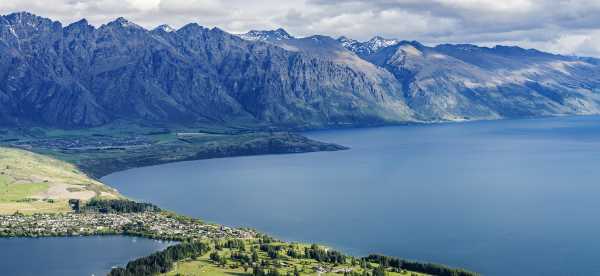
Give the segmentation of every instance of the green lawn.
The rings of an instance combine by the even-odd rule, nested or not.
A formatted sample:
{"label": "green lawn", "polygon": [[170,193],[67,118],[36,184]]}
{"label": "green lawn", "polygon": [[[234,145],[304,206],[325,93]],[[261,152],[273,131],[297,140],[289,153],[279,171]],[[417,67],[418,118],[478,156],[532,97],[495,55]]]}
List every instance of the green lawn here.
{"label": "green lawn", "polygon": [[243,268],[232,269],[230,268],[222,268],[215,265],[210,262],[206,256],[206,259],[194,261],[190,260],[186,262],[181,262],[177,264],[175,269],[164,275],[171,276],[184,275],[188,276],[197,275],[226,276],[239,275],[247,275],[252,271],[244,272]]}
{"label": "green lawn", "polygon": [[24,183],[20,184],[16,183],[10,183],[8,178],[4,175],[0,175],[0,202],[15,202],[22,201],[28,197],[44,191],[48,188],[48,184],[42,183]]}
{"label": "green lawn", "polygon": [[94,196],[100,196],[112,198],[120,197],[117,191],[89,177],[84,173],[78,170],[74,165],[46,156],[15,148],[0,147],[0,214],[12,214],[18,212],[29,214],[34,213],[52,213],[69,211],[67,200],[73,198],[86,200]]}

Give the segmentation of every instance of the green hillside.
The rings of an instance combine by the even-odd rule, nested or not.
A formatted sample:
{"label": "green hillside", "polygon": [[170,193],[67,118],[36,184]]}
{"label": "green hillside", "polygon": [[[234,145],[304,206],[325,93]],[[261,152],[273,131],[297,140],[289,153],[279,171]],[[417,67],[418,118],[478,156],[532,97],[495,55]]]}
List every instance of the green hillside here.
{"label": "green hillside", "polygon": [[69,211],[68,200],[73,199],[88,200],[94,197],[116,198],[121,196],[117,191],[89,177],[74,166],[68,163],[45,156],[19,149],[0,147],[0,214],[11,214],[18,212],[26,214],[37,213],[46,213],[65,212]]}

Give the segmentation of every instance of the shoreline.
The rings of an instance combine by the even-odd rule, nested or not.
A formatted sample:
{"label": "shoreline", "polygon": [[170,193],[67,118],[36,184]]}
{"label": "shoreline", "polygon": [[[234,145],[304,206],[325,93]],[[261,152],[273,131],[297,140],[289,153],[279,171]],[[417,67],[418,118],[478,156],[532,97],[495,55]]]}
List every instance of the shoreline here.
{"label": "shoreline", "polygon": [[[216,224],[207,224],[197,219],[170,212],[161,211],[157,206],[147,203],[138,203],[125,199],[98,199],[95,203],[93,199],[82,206],[82,212],[71,212],[51,214],[35,213],[28,215],[17,214],[0,216],[0,238],[14,238],[75,237],[117,235],[148,238],[156,240],[189,242],[201,240],[228,240],[232,239],[255,240],[258,236],[262,240],[267,236],[255,230],[244,228],[234,228]],[[414,266],[418,269],[438,269],[467,273],[462,275],[477,275],[461,269],[455,269],[440,265],[428,263],[421,263],[404,261],[397,261],[398,267],[389,269],[401,269],[400,263]],[[290,243],[268,238],[269,242],[252,242],[252,247],[265,246],[270,247],[272,242],[293,247],[295,243]],[[323,269],[321,257],[309,257],[305,256],[301,258],[316,258],[317,262],[311,269],[318,271]],[[160,255],[166,251],[160,251],[130,262],[135,263],[153,256]],[[319,252],[327,252],[329,247],[323,247],[319,245],[312,245],[322,249],[310,249]],[[338,255],[355,260],[355,258],[330,249]],[[278,250],[286,250],[277,245]],[[304,141],[313,141],[303,137]],[[290,153],[299,153],[296,149]],[[287,152],[289,147],[283,147]],[[124,274],[128,275],[140,275],[138,274]],[[177,262],[186,260],[178,259]],[[369,257],[361,257],[365,260]]]}
{"label": "shoreline", "polygon": [[235,152],[206,152],[198,153],[194,156],[187,158],[172,160],[148,159],[140,159],[131,163],[119,163],[119,165],[113,167],[111,166],[104,169],[97,169],[87,164],[77,164],[78,168],[87,173],[92,177],[99,180],[104,177],[114,173],[120,172],[133,169],[182,162],[204,160],[225,158],[246,157],[252,156],[273,155],[298,154],[303,154],[328,151],[341,151],[350,149],[351,148],[333,143],[322,142],[310,139],[310,141],[322,144],[322,148],[316,149],[310,148],[312,144],[305,144],[306,148],[302,147],[300,148],[294,147],[275,149],[263,148],[265,149],[243,149],[233,149]]}
{"label": "shoreline", "polygon": [[[271,137],[272,133],[264,137],[260,137],[258,144],[252,144],[254,147],[244,147],[237,144],[220,147],[212,148],[212,150],[197,153],[193,156],[185,159],[171,159],[167,160],[157,159],[141,159],[136,162],[128,163],[125,161],[117,164],[127,164],[123,167],[114,166],[111,170],[104,170],[104,175],[100,174],[98,169],[93,176],[101,175],[98,178],[105,176],[112,173],[129,169],[170,163],[218,158],[251,156],[273,154],[306,153],[320,151],[329,151],[346,150],[346,147],[331,143],[316,141],[299,134],[286,134],[277,138],[286,137],[282,140],[275,140],[281,143],[274,146]],[[119,235],[149,238],[157,240],[170,241],[175,240],[163,237],[149,236],[137,233],[113,232],[114,233],[83,235],[51,235],[42,237],[71,237],[92,236]],[[556,116],[527,118],[525,119],[538,119],[551,118]],[[399,125],[385,125],[377,127],[390,127]],[[288,137],[293,142],[300,142],[300,144],[289,143]],[[91,173],[84,167],[80,167],[86,173]],[[106,159],[105,162],[112,162],[111,159]],[[28,237],[26,236],[12,236],[15,237]],[[467,122],[480,122],[480,120]],[[427,125],[439,125],[437,124],[424,124]],[[7,236],[0,235],[5,239]],[[496,122],[502,120],[492,120]],[[94,167],[89,164],[89,168]]]}
{"label": "shoreline", "polygon": [[[161,141],[162,137],[156,138],[156,141],[127,148],[117,146],[99,149],[95,148],[89,149],[37,146],[46,141],[39,142],[35,140],[27,144],[9,144],[8,146],[32,151],[37,153],[54,157],[75,165],[79,169],[93,178],[98,179],[113,173],[130,169],[186,161],[190,161],[231,157],[251,156],[277,154],[295,154],[326,151],[338,151],[350,149],[348,147],[332,143],[317,141],[296,133],[278,133],[253,132],[249,133],[230,135],[194,133],[184,135],[169,133],[170,137],[165,141]],[[97,138],[101,140],[106,138]]]}
{"label": "shoreline", "polygon": [[[0,239],[11,239],[76,238],[111,236],[119,236],[150,239],[155,241],[176,243],[163,250],[154,252],[147,256],[128,261],[126,267],[113,267],[108,275],[148,275],[125,271],[139,271],[139,266],[143,267],[145,262],[170,251],[202,244],[204,249],[202,254],[186,255],[172,259],[169,263],[162,265],[169,270],[153,272],[165,273],[170,271],[179,263],[193,262],[201,255],[211,252],[220,252],[224,244],[243,244],[265,252],[263,261],[272,259],[271,250],[276,250],[278,258],[288,255],[289,260],[309,260],[313,262],[309,269],[319,272],[349,272],[364,269],[356,266],[357,260],[370,263],[369,267],[381,265],[381,260],[385,260],[387,271],[401,271],[416,272],[420,275],[427,274],[444,275],[473,276],[480,275],[460,268],[451,268],[440,264],[407,260],[376,254],[370,254],[363,257],[347,255],[329,247],[320,245],[281,241],[247,228],[235,228],[214,224],[207,224],[197,219],[162,211],[145,211],[139,212],[119,210],[114,210],[108,213],[76,213],[56,214],[10,215],[0,216]],[[156,233],[155,226],[137,222],[136,220],[152,221],[156,224],[170,225],[164,232]],[[38,226],[35,231],[26,230],[15,233],[6,231],[15,231],[10,225],[20,225],[24,229],[30,222]],[[100,229],[98,225],[106,225],[107,215],[115,225]],[[186,232],[173,234],[182,229],[182,226],[173,226],[172,222],[181,222]],[[238,254],[246,254],[247,250],[242,246]],[[241,261],[232,254],[230,262]],[[65,222],[71,222],[79,225],[64,226]],[[258,261],[251,264],[254,269],[258,269]],[[71,232],[67,229],[80,229],[79,232]],[[308,250],[313,252],[308,255],[301,255]],[[290,256],[289,250],[299,251]],[[129,217],[131,221],[123,222],[123,218]],[[144,225],[143,228],[129,229],[136,226]],[[232,251],[235,247],[224,246]],[[240,266],[232,265],[231,270]],[[331,255],[326,258],[321,254]],[[85,226],[80,224],[87,220]],[[156,217],[163,221],[157,222]],[[61,229],[57,232],[56,225]],[[75,218],[81,215],[85,218]],[[298,250],[299,246],[305,250]]]}
{"label": "shoreline", "polygon": [[[80,169],[96,179],[100,179],[110,174],[127,170],[180,162],[226,158],[268,155],[291,154],[301,154],[326,151],[340,151],[352,149],[350,147],[331,142],[316,140],[310,137],[309,133],[316,132],[361,129],[415,126],[439,126],[457,124],[506,121],[517,120],[530,120],[565,117],[579,117],[600,116],[600,115],[550,115],[548,116],[537,116],[517,118],[482,119],[451,121],[411,122],[386,123],[355,125],[336,125],[325,128],[297,128],[279,129],[277,133],[285,133],[296,139],[304,140],[301,145],[286,145],[285,141],[282,148],[275,149],[265,148],[256,148],[252,149],[231,147],[229,151],[199,152],[195,155],[188,158],[174,159],[170,160],[150,159],[127,160],[131,163],[120,162],[120,160],[111,160],[120,164],[99,169],[85,163],[76,164]],[[252,134],[265,133],[268,129],[259,128],[255,130],[248,130],[245,134]]]}
{"label": "shoreline", "polygon": [[[54,157],[73,164],[93,178],[98,179],[113,173],[130,169],[186,161],[204,160],[208,159],[221,158],[278,154],[288,154],[346,150],[350,147],[333,143],[315,140],[309,137],[311,132],[410,126],[428,126],[501,121],[546,119],[551,118],[600,116],[600,114],[555,114],[544,116],[531,116],[515,118],[480,119],[433,121],[411,122],[385,122],[351,125],[333,125],[325,127],[280,127],[270,128],[264,127],[248,128],[242,130],[224,126],[203,127],[198,130],[183,130],[199,134],[206,134],[223,137],[228,136],[233,139],[220,139],[201,141],[193,137],[187,141],[177,138],[177,142],[186,141],[176,145],[170,141],[166,143],[159,141],[155,144],[150,143],[129,147],[116,145],[99,148],[86,149],[71,147],[55,147],[24,142],[13,133],[8,135],[0,133],[0,146],[5,146],[19,148]],[[106,134],[94,127],[93,129],[83,129],[63,130],[49,129],[48,132],[64,132],[66,136],[70,136],[72,131],[77,136],[99,138],[103,137],[112,138],[113,133]],[[178,129],[166,130],[161,127],[143,127],[126,133],[130,136],[140,135],[150,137],[177,133]],[[30,140],[64,138],[61,136],[42,136]],[[128,126],[109,126],[118,132],[124,130]],[[89,158],[78,158],[89,154]],[[240,137],[240,141],[235,141],[235,137]],[[225,140],[222,146],[220,140]],[[247,143],[257,143],[252,146]],[[188,151],[184,155],[181,151]],[[24,131],[29,135],[30,131]],[[99,135],[96,131],[103,133]]]}
{"label": "shoreline", "polygon": [[[246,148],[233,146],[227,147],[228,150],[222,150],[210,152],[208,153],[213,153],[214,155],[197,156],[194,158],[183,160],[157,160],[161,162],[149,164],[150,166],[183,161],[187,161],[207,159],[229,157],[236,157],[270,154],[306,153],[320,150],[316,150],[299,151],[298,149],[306,149],[308,148],[297,147],[297,145],[282,143],[279,147],[275,147],[281,152],[274,151],[272,147],[268,147],[269,143],[261,143],[262,147]],[[313,140],[301,135],[294,134],[292,137],[296,140],[296,137],[301,137],[306,140],[300,140],[303,141],[309,141],[313,142],[317,145],[325,147],[320,149],[321,150],[327,150],[327,147],[332,147],[328,150],[343,150],[348,148],[333,144],[320,142]],[[139,162],[134,163],[130,163],[131,167],[113,171],[116,172],[132,168],[143,167],[145,166],[139,166]],[[526,120],[542,120],[546,118],[553,118],[557,116],[551,116],[547,117],[524,118]],[[54,237],[77,237],[83,235],[73,235],[69,236],[61,235],[51,236]],[[132,234],[135,237],[143,237],[145,236]],[[246,151],[236,151],[231,149],[241,149]],[[380,126],[383,127],[392,127],[393,125]],[[573,116],[576,117],[591,117],[589,116]],[[122,235],[125,233],[113,233],[114,234]],[[476,121],[468,121],[471,122],[479,122],[480,120]],[[158,240],[168,240],[164,239],[158,238]],[[105,161],[110,162],[110,158]],[[504,121],[502,120],[492,120],[495,121]],[[307,144],[313,146],[315,144]],[[23,238],[27,236],[19,236]],[[309,146],[308,149],[312,149]]]}

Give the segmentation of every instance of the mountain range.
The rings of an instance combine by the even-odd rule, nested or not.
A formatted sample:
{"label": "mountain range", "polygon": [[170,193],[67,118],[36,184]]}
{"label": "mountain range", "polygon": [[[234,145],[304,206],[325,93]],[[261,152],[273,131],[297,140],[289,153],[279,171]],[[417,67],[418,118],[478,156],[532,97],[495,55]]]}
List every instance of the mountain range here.
{"label": "mountain range", "polygon": [[217,28],[206,28],[194,23],[175,29],[165,25],[149,30],[121,17],[97,28],[83,20],[64,26],[59,22],[24,12],[0,16],[0,124],[7,126],[26,125],[71,128],[98,126],[121,120],[128,120],[162,124],[220,124],[290,128],[320,128],[334,126],[352,126],[395,123],[510,118],[536,116],[600,113],[600,59],[557,55],[530,49],[503,46],[485,47],[446,44],[430,47],[415,41],[404,41],[378,37],[362,42],[342,37],[338,39],[319,35],[297,38],[282,29],[270,31],[253,31],[239,35],[231,34]]}

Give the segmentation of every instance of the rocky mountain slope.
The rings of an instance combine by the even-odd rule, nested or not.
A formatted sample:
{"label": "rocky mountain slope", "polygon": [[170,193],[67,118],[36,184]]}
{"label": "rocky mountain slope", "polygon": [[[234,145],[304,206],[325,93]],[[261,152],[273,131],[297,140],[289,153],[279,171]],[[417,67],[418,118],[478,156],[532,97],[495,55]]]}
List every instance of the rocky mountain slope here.
{"label": "rocky mountain slope", "polygon": [[[521,117],[579,114],[600,114],[600,64],[598,59],[563,56],[515,47],[499,46],[489,48],[466,44],[453,45],[445,44],[434,47],[427,47],[415,41],[410,42],[383,38],[378,36],[364,42],[343,37],[337,38],[337,44],[315,41],[332,41],[331,38],[319,36],[295,38],[280,29],[275,31],[252,31],[255,35],[260,34],[261,40],[292,51],[303,50],[308,53],[319,54],[334,52],[341,53],[340,46],[354,53],[359,57],[393,74],[401,87],[404,99],[412,111],[414,119],[420,121],[433,121],[512,118]],[[283,38],[279,34],[283,32],[287,35]]]}
{"label": "rocky mountain slope", "polygon": [[11,125],[30,123],[66,127],[82,127],[100,125],[119,119],[171,123],[228,123],[248,125],[267,125],[302,127],[320,127],[339,124],[366,124],[375,122],[411,120],[411,116],[393,77],[379,68],[375,74],[370,68],[351,67],[327,58],[302,52],[289,51],[267,43],[247,41],[218,29],[208,29],[195,24],[189,24],[175,31],[163,26],[150,31],[122,18],[96,28],[83,20],[64,27],[59,23],[27,13],[17,13],[0,17],[0,104],[4,107],[0,111],[0,123]]}
{"label": "rocky mountain slope", "polygon": [[419,113],[421,120],[433,120],[487,119],[572,114],[598,114],[600,110],[600,68],[596,60],[556,55],[514,47],[497,46],[493,48],[487,48],[470,45],[440,45],[436,47],[427,47],[415,42],[402,42],[396,45],[382,49],[365,57],[369,61],[390,71],[402,85],[406,101],[411,108]]}
{"label": "rocky mountain slope", "polygon": [[424,121],[479,119],[549,115],[600,113],[600,61],[593,59],[561,56],[513,47],[482,48],[470,45],[444,45],[428,47],[418,43],[378,38],[363,42],[342,38],[336,40],[327,36],[294,37],[282,29],[271,31],[254,31],[241,35],[233,35],[216,28],[208,29],[196,24],[189,24],[177,30],[165,25],[148,31],[123,17],[96,28],[84,20],[65,26],[58,22],[26,13],[16,13],[0,17],[0,115],[0,125],[39,125],[70,128],[102,125],[118,120],[139,121],[160,124],[218,124],[304,128]]}

